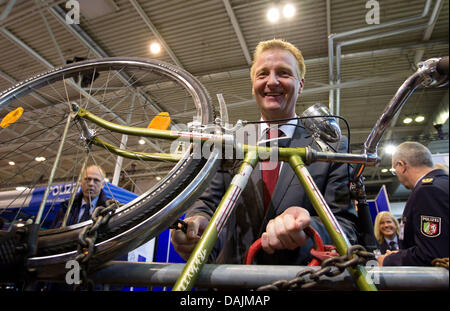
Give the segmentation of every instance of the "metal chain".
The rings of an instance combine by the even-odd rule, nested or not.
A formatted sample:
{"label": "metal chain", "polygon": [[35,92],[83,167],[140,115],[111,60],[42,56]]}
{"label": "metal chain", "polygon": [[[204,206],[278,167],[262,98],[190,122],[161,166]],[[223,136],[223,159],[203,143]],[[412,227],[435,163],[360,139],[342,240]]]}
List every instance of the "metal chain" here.
{"label": "metal chain", "polygon": [[89,261],[94,254],[95,250],[95,243],[98,236],[98,231],[101,226],[107,223],[114,212],[120,204],[118,201],[110,199],[105,202],[105,206],[97,206],[91,216],[92,224],[89,225],[83,228],[78,237],[78,242],[77,255],[75,259],[80,265],[80,270],[82,282],[80,286],[76,286],[75,290],[82,288],[89,290],[93,290],[95,284],[88,277],[87,270],[88,272]]}
{"label": "metal chain", "polygon": [[367,261],[375,258],[374,254],[365,250],[364,246],[358,245],[353,245],[348,248],[347,254],[340,256],[328,258],[321,263],[321,268],[317,270],[311,267],[306,268],[298,272],[295,278],[288,280],[278,280],[271,284],[260,286],[256,291],[270,291],[293,290],[309,289],[314,287],[320,283],[322,276],[333,277],[337,276],[344,272],[346,268],[365,264]]}

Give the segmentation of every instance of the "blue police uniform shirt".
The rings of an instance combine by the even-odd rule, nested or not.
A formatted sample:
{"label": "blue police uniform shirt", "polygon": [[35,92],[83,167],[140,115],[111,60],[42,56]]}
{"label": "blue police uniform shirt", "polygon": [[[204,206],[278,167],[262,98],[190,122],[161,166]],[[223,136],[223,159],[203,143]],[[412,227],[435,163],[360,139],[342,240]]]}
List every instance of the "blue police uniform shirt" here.
{"label": "blue police uniform shirt", "polygon": [[389,247],[390,247],[390,243],[392,242],[396,243],[394,245],[396,249],[399,249],[398,237],[397,236],[393,236],[395,237],[391,240],[387,238],[384,238],[386,243],[388,246]]}

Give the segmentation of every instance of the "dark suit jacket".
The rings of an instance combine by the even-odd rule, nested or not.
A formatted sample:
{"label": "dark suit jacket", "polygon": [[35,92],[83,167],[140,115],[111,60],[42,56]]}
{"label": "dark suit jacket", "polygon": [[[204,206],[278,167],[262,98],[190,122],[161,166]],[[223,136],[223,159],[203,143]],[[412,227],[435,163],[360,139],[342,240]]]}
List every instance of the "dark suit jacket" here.
{"label": "dark suit jacket", "polygon": [[[82,200],[83,196],[82,191],[76,195],[67,221],[67,226],[72,225],[78,222],[78,218],[81,207]],[[58,211],[56,216],[50,228],[52,229],[61,227],[69,202],[69,200],[63,202],[61,207]],[[107,198],[103,190],[101,190],[98,201],[97,202],[97,206],[105,206]]]}
{"label": "dark suit jacket", "polygon": [[[326,244],[333,244],[294,172],[286,161],[282,166],[280,173],[267,214],[264,216],[264,208],[263,189],[261,173],[261,162],[257,165],[252,174],[247,185],[237,203],[235,210],[230,216],[212,252],[211,260],[217,263],[242,264],[245,254],[252,243],[261,236],[270,220],[279,215],[290,206],[299,206],[308,210],[312,217],[311,225],[317,230]],[[356,227],[357,215],[350,201],[348,185],[349,178],[347,164],[316,162],[306,167],[313,178],[335,216],[352,244],[357,243]],[[237,169],[240,163],[236,162],[222,161],[222,169],[217,172],[210,185],[187,213],[187,217],[199,214],[211,217],[216,208],[219,204],[232,179],[232,175]],[[308,238],[308,244],[304,247],[292,251],[288,250],[277,251],[272,256],[260,251],[257,258],[257,263],[264,264],[303,264],[310,260],[309,250],[313,245]],[[312,148],[319,149],[317,145],[312,143],[312,136],[303,128],[297,127],[292,139],[288,142],[286,147],[304,147],[312,144]],[[339,145],[339,152],[346,152],[346,140],[344,139]],[[334,149],[338,146],[334,144]]]}
{"label": "dark suit jacket", "polygon": [[402,249],[397,253],[385,257],[383,265],[388,266],[431,266],[432,259],[449,257],[449,181],[448,176],[443,171],[438,169],[430,172],[422,178],[414,188],[407,201],[402,218],[402,223],[404,223],[404,234],[402,244]]}

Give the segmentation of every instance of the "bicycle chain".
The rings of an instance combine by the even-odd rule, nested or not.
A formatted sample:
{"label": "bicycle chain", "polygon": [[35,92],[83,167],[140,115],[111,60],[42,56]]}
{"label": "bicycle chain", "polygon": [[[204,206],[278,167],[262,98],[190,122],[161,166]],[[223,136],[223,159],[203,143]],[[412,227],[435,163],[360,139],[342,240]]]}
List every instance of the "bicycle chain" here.
{"label": "bicycle chain", "polygon": [[[75,260],[79,263],[82,282],[81,283],[81,288],[93,291],[94,285],[93,281],[88,278],[88,271],[89,261],[95,252],[95,243],[98,236],[98,231],[101,226],[107,223],[114,212],[120,204],[118,201],[110,199],[105,202],[106,207],[104,206],[97,206],[91,216],[92,224],[85,226],[80,233],[78,239],[77,256],[76,254]],[[80,289],[79,285],[75,287],[75,290]]]}
{"label": "bicycle chain", "polygon": [[365,264],[367,261],[375,258],[374,254],[367,251],[362,245],[353,245],[348,248],[347,254],[340,256],[332,257],[325,260],[321,263],[321,268],[317,270],[311,267],[306,268],[298,272],[295,278],[288,280],[279,280],[267,285],[264,285],[257,288],[257,291],[270,291],[293,290],[311,289],[319,284],[322,276],[333,277],[340,275],[349,267],[355,267],[356,265]]}

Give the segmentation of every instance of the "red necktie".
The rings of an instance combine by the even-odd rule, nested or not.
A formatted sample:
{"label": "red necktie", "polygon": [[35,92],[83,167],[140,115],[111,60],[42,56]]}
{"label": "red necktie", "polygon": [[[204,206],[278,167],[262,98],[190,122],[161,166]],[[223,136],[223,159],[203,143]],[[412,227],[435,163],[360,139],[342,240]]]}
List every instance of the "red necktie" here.
{"label": "red necktie", "polygon": [[[262,161],[261,166],[262,164],[262,175],[263,183],[264,201],[265,213],[266,213],[272,197],[278,179],[280,164],[280,162],[275,163],[268,160],[266,161]],[[270,129],[267,133],[267,138],[269,139],[279,137],[283,134],[280,130],[274,129]]]}

